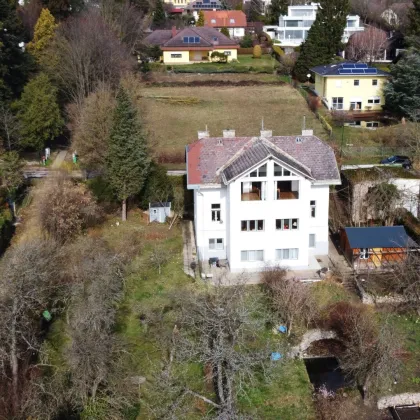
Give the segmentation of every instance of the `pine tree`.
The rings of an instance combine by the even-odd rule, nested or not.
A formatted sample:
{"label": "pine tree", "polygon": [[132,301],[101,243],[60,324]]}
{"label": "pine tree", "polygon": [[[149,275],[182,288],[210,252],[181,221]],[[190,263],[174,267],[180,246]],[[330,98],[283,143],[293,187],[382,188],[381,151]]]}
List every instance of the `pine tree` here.
{"label": "pine tree", "polygon": [[127,216],[127,200],[141,191],[149,170],[150,162],[147,152],[146,141],[141,131],[141,128],[137,119],[137,114],[125,90],[121,87],[117,96],[117,104],[114,115],[114,121],[108,148],[108,153],[106,161],[106,172],[109,183],[116,196],[122,203],[122,220],[125,221]]}
{"label": "pine tree", "polygon": [[230,38],[230,34],[228,28],[226,27],[222,27],[220,31],[222,34],[229,38]]}
{"label": "pine tree", "polygon": [[294,71],[295,76],[301,81],[307,80],[306,76],[311,67],[324,64],[329,64],[340,50],[342,37],[346,22],[349,6],[348,0],[321,0],[318,9],[315,21],[308,32],[308,37],[301,47],[301,51],[295,66]]}
{"label": "pine tree", "polygon": [[408,19],[409,17],[409,22],[408,31],[407,31],[410,35],[420,37],[420,0],[413,0],[413,7],[409,10]]}
{"label": "pine tree", "polygon": [[278,24],[280,15],[286,15],[288,10],[288,0],[272,0],[268,10],[268,20],[270,24]]}
{"label": "pine tree", "polygon": [[161,0],[157,0],[155,8],[153,15],[153,20],[152,25],[154,29],[164,27],[166,22],[166,16],[163,5],[163,1]]}
{"label": "pine tree", "polygon": [[20,132],[21,138],[21,145],[25,147],[30,147],[38,151],[42,150],[46,142],[55,139],[61,132],[64,124],[57,101],[57,90],[51,83],[48,77],[45,73],[41,73],[25,85],[21,98],[17,104],[18,112],[17,116],[21,124],[21,128]]}
{"label": "pine tree", "polygon": [[34,29],[34,35],[33,40],[27,45],[27,49],[38,61],[46,48],[48,47],[55,35],[55,31],[58,26],[55,22],[55,17],[48,11],[50,10],[43,8]]}
{"label": "pine tree", "polygon": [[23,40],[23,28],[18,18],[16,8],[17,2],[12,2],[8,0],[0,0],[0,99],[10,99],[18,96],[27,80],[29,73],[33,68],[31,58],[28,53],[25,53],[19,45]]}
{"label": "pine tree", "polygon": [[205,19],[203,11],[200,10],[198,15],[198,19],[196,25],[198,27],[203,27],[205,23]]}

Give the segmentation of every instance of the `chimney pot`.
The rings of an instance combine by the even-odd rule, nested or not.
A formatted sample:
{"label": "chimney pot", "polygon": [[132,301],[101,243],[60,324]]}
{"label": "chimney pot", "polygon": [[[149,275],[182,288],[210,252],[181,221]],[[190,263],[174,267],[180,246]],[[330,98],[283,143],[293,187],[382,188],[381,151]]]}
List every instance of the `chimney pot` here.
{"label": "chimney pot", "polygon": [[172,26],[172,38],[176,36],[177,32],[176,26]]}
{"label": "chimney pot", "polygon": [[271,138],[272,136],[272,130],[261,130],[260,133],[260,137],[263,138]]}
{"label": "chimney pot", "polygon": [[208,130],[204,131],[198,131],[198,138],[199,140],[205,138],[209,138],[210,136],[210,134]]}
{"label": "chimney pot", "polygon": [[223,130],[223,138],[235,138],[235,130],[227,129],[228,130]]}

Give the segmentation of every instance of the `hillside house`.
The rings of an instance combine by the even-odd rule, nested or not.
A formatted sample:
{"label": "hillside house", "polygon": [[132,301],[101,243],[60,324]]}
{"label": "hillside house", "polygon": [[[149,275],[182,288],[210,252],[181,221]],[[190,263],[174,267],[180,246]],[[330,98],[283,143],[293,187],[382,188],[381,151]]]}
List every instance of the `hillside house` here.
{"label": "hillside house", "polygon": [[226,56],[228,62],[237,58],[237,50],[239,46],[237,43],[221,33],[216,29],[208,27],[188,27],[181,30],[174,28],[170,30],[155,30],[145,38],[144,43],[150,45],[159,45],[163,53],[163,60],[164,64],[187,64],[197,62],[202,62],[211,61],[211,54],[216,51],[222,53]]}
{"label": "hillside house", "polygon": [[224,27],[228,29],[231,38],[242,38],[245,34],[245,30],[247,26],[247,22],[245,13],[241,11],[235,10],[225,10],[221,11],[204,11],[205,26],[208,26],[220,30]]}
{"label": "hillside house", "polygon": [[357,271],[377,269],[390,269],[396,264],[404,262],[409,252],[417,252],[419,247],[407,234],[403,226],[385,226],[383,227],[349,227],[342,229],[340,237],[340,243],[345,257],[351,266]]}
{"label": "hillside house", "polygon": [[315,74],[315,92],[329,110],[359,111],[381,111],[385,102],[383,94],[383,88],[390,74],[376,68],[370,67],[366,64],[362,63],[345,62],[337,64],[320,65],[310,69]]}
{"label": "hillside house", "polygon": [[194,223],[198,256],[201,261],[208,261],[213,258],[226,259],[232,272],[251,271],[261,271],[265,266],[278,264],[296,269],[307,269],[317,264],[315,256],[328,255],[328,226],[329,186],[341,184],[333,149],[308,130],[297,136],[273,136],[271,131],[263,130],[257,137],[237,137],[234,130],[224,130],[222,137],[210,137],[208,132],[199,132],[199,140],[187,146],[187,188],[194,191]]}

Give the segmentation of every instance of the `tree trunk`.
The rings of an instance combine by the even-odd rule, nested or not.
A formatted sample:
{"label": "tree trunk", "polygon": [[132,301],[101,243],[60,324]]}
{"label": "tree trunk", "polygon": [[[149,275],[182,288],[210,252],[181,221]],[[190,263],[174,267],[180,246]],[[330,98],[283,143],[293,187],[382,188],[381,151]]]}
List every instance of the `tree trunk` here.
{"label": "tree trunk", "polygon": [[15,298],[13,304],[13,319],[11,325],[11,342],[10,357],[10,361],[12,372],[12,394],[13,402],[12,400],[13,407],[13,411],[15,414],[18,404],[18,373],[19,365],[18,367],[17,344],[17,303]]}
{"label": "tree trunk", "polygon": [[122,204],[122,221],[126,221],[127,219],[127,200],[125,199],[123,199]]}

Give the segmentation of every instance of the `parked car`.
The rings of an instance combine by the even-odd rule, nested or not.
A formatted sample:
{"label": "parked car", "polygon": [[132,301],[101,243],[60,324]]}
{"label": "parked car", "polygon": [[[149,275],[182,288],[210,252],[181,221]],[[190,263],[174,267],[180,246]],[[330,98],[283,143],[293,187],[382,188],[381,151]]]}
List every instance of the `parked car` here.
{"label": "parked car", "polygon": [[380,164],[400,164],[405,168],[411,168],[412,164],[412,163],[409,157],[405,156],[395,155],[382,160],[381,160]]}

